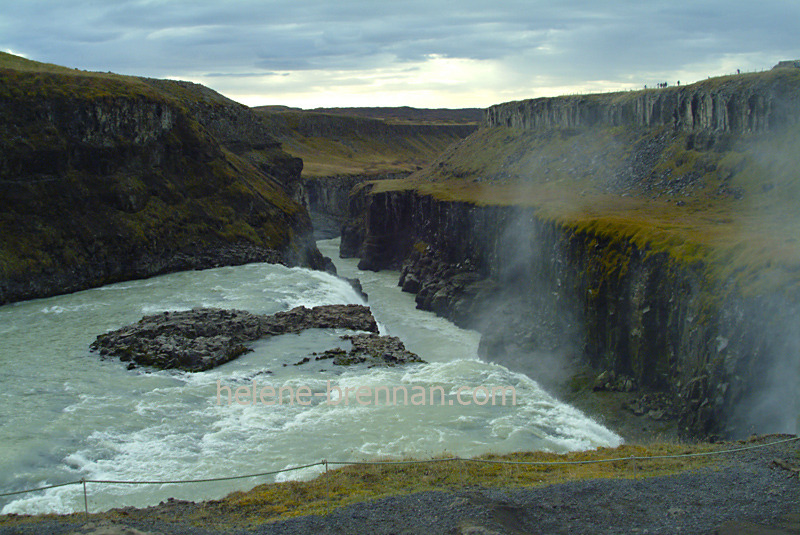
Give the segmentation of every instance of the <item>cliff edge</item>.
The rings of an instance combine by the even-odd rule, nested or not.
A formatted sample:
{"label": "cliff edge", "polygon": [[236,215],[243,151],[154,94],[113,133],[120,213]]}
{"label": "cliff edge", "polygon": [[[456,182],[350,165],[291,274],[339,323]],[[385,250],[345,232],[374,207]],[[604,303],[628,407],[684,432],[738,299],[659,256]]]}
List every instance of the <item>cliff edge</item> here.
{"label": "cliff edge", "polygon": [[261,120],[246,108],[198,84],[87,72],[35,62],[0,52],[0,303],[70,292],[107,283],[173,271],[258,261],[268,261],[322,267],[322,259],[311,239],[311,224],[306,211],[285,192],[298,180],[303,162],[284,153]]}
{"label": "cliff edge", "polygon": [[800,306],[800,220],[796,210],[800,197],[800,70],[790,63],[765,72],[710,79],[687,86],[620,93],[539,99],[498,105],[487,110],[483,127],[442,154],[433,164],[403,180],[375,182],[355,191],[350,203],[354,228],[342,237],[344,255],[359,255],[362,269],[401,268],[400,285],[416,295],[418,305],[483,332],[481,351],[486,358],[504,363],[562,391],[577,388],[633,392],[629,409],[665,422],[674,418],[683,436],[738,436],[752,432],[795,432],[800,411],[797,389],[800,379]]}

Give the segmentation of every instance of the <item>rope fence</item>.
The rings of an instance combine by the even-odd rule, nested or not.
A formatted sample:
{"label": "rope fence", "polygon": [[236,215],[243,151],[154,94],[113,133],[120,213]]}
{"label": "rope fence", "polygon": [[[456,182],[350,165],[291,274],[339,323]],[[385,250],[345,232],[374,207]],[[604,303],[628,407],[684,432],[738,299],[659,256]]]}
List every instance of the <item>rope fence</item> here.
{"label": "rope fence", "polygon": [[643,456],[634,456],[576,461],[516,461],[451,457],[438,459],[385,461],[335,461],[323,460],[304,465],[271,471],[235,476],[181,480],[106,480],[81,478],[80,480],[4,493],[0,493],[0,498],[41,491],[73,485],[82,485],[85,509],[84,514],[88,515],[88,503],[87,484],[155,485],[199,483],[229,481],[267,476],[319,466],[324,466],[327,474],[329,466],[358,465],[366,466],[387,465],[399,465],[437,463],[460,461],[462,467],[467,463],[517,465],[579,465],[622,462],[632,462],[634,473],[636,472],[636,461],[643,461],[711,456],[735,453],[774,446],[800,440],[800,436],[793,437],[765,444],[760,444],[718,451],[665,455]]}

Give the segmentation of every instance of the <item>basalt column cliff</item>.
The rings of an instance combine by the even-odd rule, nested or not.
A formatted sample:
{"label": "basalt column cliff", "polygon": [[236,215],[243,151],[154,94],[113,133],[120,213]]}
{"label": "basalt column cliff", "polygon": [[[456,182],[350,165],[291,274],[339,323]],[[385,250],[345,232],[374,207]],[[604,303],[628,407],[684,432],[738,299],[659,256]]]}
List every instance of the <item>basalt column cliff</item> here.
{"label": "basalt column cliff", "polygon": [[86,72],[33,62],[6,54],[0,55],[0,303],[73,291],[111,282],[179,270],[258,261],[323,266],[322,258],[312,241],[309,215],[286,193],[299,178],[302,162],[283,152],[259,117],[243,106],[197,84]]}
{"label": "basalt column cliff", "polygon": [[664,400],[659,412],[671,413],[685,436],[742,435],[752,432],[795,432],[798,418],[800,257],[798,205],[800,193],[800,70],[787,63],[770,71],[711,79],[688,86],[611,94],[562,97],[501,104],[487,110],[482,128],[444,153],[436,162],[406,179],[369,184],[353,191],[350,201],[353,229],[341,238],[365,269],[401,268],[403,290],[415,293],[418,305],[481,331],[483,355],[521,370],[557,389],[575,383],[574,371],[588,366],[595,388],[649,392]]}

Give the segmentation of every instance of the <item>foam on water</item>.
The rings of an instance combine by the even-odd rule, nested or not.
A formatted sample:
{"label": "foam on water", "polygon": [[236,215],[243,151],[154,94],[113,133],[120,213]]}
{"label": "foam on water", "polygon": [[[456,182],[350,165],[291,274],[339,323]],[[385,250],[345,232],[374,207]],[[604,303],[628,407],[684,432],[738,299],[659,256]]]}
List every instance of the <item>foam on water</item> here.
{"label": "foam on water", "polygon": [[[303,357],[348,344],[339,337],[345,331],[315,330],[254,342],[252,352],[211,371],[193,374],[171,371],[127,370],[122,362],[101,360],[87,348],[99,333],[139,320],[141,315],[210,305],[267,314],[297,306],[364,302],[348,283],[321,272],[263,264],[180,273],[0,308],[0,418],[5,424],[0,429],[0,492],[83,479],[162,480],[224,477],[305,465],[325,459],[349,461],[388,456],[426,457],[448,453],[464,456],[536,449],[559,451],[618,445],[620,438],[545,392],[532,379],[477,359],[478,335],[414,308],[413,297],[396,289],[396,274],[356,272],[352,264],[342,263],[345,276],[360,276],[373,311],[387,333],[398,336],[430,363],[393,368],[339,368],[327,360],[295,366]],[[267,478],[203,484],[141,486],[89,485],[91,510],[149,505],[171,497],[194,500],[219,497],[270,480],[306,479],[320,473],[318,466]],[[0,501],[3,513],[72,512],[83,508],[82,487],[67,486]],[[254,381],[261,386],[308,388],[314,393],[310,406],[227,403],[226,388],[250,387]],[[436,391],[425,405],[401,402],[327,403],[339,399],[332,389],[382,388]],[[488,391],[479,391],[468,406],[458,403],[459,387],[478,387],[509,386],[516,392],[516,405],[489,404]]]}

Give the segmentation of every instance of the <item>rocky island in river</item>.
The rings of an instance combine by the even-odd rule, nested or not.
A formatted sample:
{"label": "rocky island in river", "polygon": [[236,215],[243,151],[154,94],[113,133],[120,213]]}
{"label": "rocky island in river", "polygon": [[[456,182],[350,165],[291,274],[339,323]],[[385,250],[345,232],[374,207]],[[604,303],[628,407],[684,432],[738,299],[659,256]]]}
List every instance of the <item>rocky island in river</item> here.
{"label": "rocky island in river", "polygon": [[299,307],[269,315],[254,314],[246,311],[205,308],[176,312],[167,312],[145,317],[135,324],[98,336],[90,347],[103,356],[115,357],[130,363],[128,367],[147,366],[159,369],[176,369],[193,372],[208,370],[235,359],[252,350],[245,344],[268,337],[289,334],[296,334],[310,328],[343,329],[372,333],[347,335],[342,338],[353,342],[349,351],[339,348],[327,351],[323,358],[333,358],[333,365],[347,365],[367,362],[371,365],[392,365],[423,361],[419,356],[408,351],[397,338],[378,335],[378,326],[368,307],[361,305],[324,305],[311,308]]}

